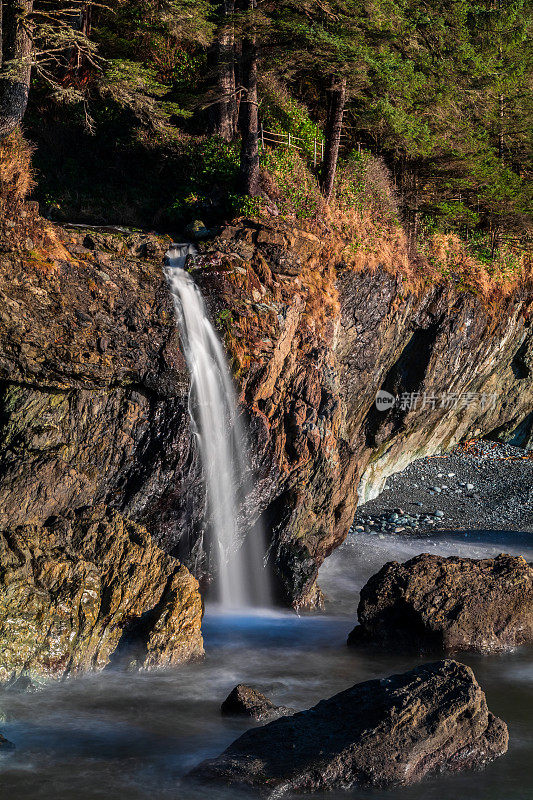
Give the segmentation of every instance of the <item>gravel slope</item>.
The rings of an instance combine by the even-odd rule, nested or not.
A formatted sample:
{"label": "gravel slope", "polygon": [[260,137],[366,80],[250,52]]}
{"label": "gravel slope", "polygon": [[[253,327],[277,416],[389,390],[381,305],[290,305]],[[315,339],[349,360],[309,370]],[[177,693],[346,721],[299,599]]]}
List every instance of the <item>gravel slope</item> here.
{"label": "gravel slope", "polygon": [[533,533],[533,453],[508,445],[478,440],[463,444],[448,454],[419,460],[388,480],[386,488],[380,496],[359,507],[352,532],[424,533],[434,530],[510,530]]}

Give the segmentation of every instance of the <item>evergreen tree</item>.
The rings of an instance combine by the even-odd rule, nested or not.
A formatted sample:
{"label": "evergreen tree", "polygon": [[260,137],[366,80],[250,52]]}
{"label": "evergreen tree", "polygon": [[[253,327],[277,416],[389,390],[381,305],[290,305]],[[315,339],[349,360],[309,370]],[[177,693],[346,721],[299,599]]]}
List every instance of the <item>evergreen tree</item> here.
{"label": "evergreen tree", "polygon": [[32,61],[32,24],[30,15],[33,9],[33,0],[9,0],[0,3],[0,140],[4,139],[18,126],[25,112],[28,100]]}

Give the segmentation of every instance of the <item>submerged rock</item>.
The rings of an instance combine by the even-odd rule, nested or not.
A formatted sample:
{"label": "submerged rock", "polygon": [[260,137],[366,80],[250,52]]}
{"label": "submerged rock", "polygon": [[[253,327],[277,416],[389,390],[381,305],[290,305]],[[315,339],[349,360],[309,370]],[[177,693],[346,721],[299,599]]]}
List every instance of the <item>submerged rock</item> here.
{"label": "submerged rock", "polygon": [[5,751],[13,750],[15,747],[13,743],[11,742],[1,734],[0,735],[0,752]]}
{"label": "submerged rock", "polygon": [[502,554],[493,559],[474,559],[423,554],[402,564],[395,562],[388,563],[363,586],[358,611],[359,625],[350,633],[348,644],[374,643],[389,646],[404,646],[428,649],[492,651],[509,649],[533,641],[533,567],[521,557]]}
{"label": "submerged rock", "polygon": [[231,692],[221,706],[221,712],[223,716],[242,716],[251,718],[257,721],[263,721],[270,720],[295,713],[294,710],[283,706],[276,706],[264,695],[252,687],[242,684],[238,684]]}
{"label": "submerged rock", "polygon": [[1,686],[1,691],[11,694],[19,694],[17,695],[29,694],[38,691],[38,688],[27,675],[20,674]]}
{"label": "submerged rock", "polygon": [[167,666],[199,657],[204,653],[201,632],[202,605],[197,582],[183,565],[157,547],[144,528],[112,512],[97,507],[55,519],[45,526],[23,526],[0,533],[0,643],[2,650],[0,681],[15,681],[21,675],[58,677],[77,672],[102,669],[119,653],[143,667]]}
{"label": "submerged rock", "polygon": [[235,788],[258,788],[265,797],[277,797],[285,791],[308,792],[355,786],[387,786],[411,784],[432,773],[478,768],[506,752],[508,741],[507,725],[488,711],[485,696],[470,668],[450,659],[420,666],[407,673],[357,684],[308,710],[248,731],[217,758],[205,761],[190,773],[190,777],[202,781],[228,784]]}

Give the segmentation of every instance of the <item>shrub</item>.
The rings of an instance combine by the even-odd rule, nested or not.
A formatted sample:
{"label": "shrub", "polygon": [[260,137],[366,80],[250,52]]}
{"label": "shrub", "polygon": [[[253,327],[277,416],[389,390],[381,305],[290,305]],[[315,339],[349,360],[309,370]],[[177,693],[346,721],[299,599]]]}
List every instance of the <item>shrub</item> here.
{"label": "shrub", "polygon": [[309,158],[313,157],[315,139],[321,141],[323,137],[319,126],[311,120],[308,110],[304,105],[296,101],[284,87],[272,76],[266,76],[261,82],[261,102],[260,111],[261,119],[265,129],[283,133],[288,133],[301,139],[298,144]]}
{"label": "shrub", "polygon": [[274,188],[274,198],[281,214],[286,217],[291,217],[301,220],[308,220],[313,219],[324,212],[324,201],[320,192],[317,180],[306,165],[304,160],[297,150],[284,147],[273,148],[267,147],[261,156],[262,167],[268,172]]}

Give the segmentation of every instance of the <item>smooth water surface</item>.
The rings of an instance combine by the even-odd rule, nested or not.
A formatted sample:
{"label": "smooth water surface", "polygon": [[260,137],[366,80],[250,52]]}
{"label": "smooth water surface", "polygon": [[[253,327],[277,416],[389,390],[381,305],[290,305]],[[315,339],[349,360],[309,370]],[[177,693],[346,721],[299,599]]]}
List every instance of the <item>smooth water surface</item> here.
{"label": "smooth water surface", "polygon": [[[5,696],[0,702],[7,719],[0,729],[17,747],[15,752],[0,757],[0,787],[8,800],[48,799],[59,800],[146,800],[153,798],[228,800],[236,795],[225,790],[195,790],[181,782],[185,772],[205,757],[216,755],[252,723],[220,718],[219,705],[237,682],[251,683],[276,702],[302,709],[357,682],[414,667],[416,657],[360,653],[345,647],[346,636],[355,623],[358,591],[367,578],[390,559],[405,560],[424,551],[482,557],[504,552],[520,553],[533,560],[533,540],[529,534],[440,534],[427,538],[367,535],[350,536],[346,544],[332,555],[321,570],[320,583],[330,600],[331,614],[298,617],[288,612],[270,612],[228,616],[208,608],[204,628],[207,657],[203,663],[184,666],[171,672],[135,674],[106,673],[51,686],[36,695]],[[531,800],[533,794],[533,653],[531,649],[500,656],[465,656],[460,659],[471,665],[487,694],[490,709],[508,723],[511,737],[509,753],[478,773],[439,777],[410,788],[368,792],[356,790],[319,795],[334,800],[352,797],[379,800],[465,800]]]}

